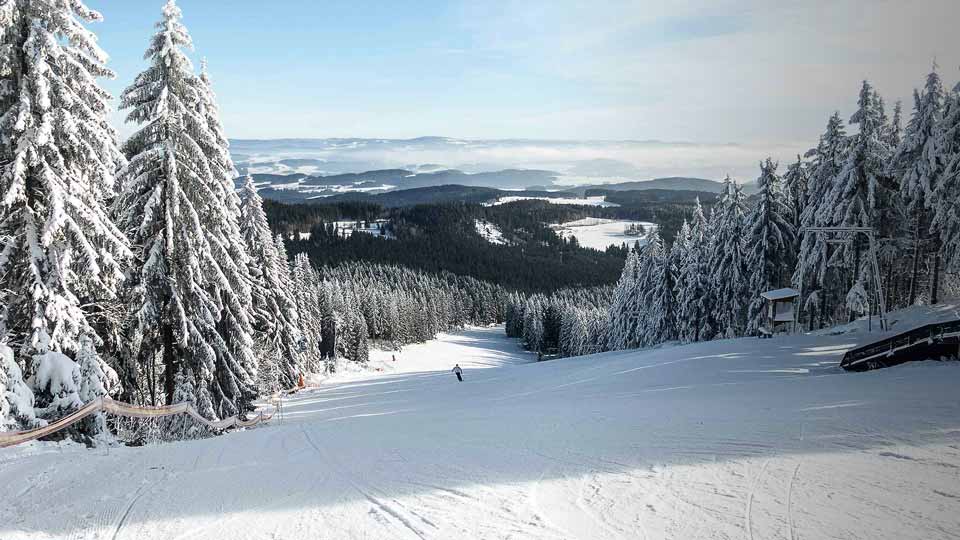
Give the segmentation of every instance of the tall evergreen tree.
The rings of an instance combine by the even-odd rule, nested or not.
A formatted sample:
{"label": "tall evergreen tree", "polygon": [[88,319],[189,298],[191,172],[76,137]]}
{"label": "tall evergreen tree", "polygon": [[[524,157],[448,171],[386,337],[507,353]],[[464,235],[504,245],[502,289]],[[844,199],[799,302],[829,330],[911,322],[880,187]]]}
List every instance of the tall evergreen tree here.
{"label": "tall evergreen tree", "polygon": [[641,271],[639,256],[636,250],[630,249],[621,276],[615,288],[613,301],[609,309],[609,329],[607,339],[607,350],[620,350],[636,348],[640,346],[641,341],[640,308],[641,292],[638,288],[639,275]]}
{"label": "tall evergreen tree", "polygon": [[[334,310],[333,292],[319,280],[306,255],[301,253],[295,256],[293,264],[291,278],[297,312],[301,321],[302,345],[305,366],[308,371],[316,371],[321,357],[334,357],[336,349],[338,323]],[[282,241],[277,244],[282,245]]]}
{"label": "tall evergreen tree", "polygon": [[899,190],[911,223],[912,249],[912,266],[909,289],[908,304],[912,304],[916,301],[921,270],[921,262],[930,251],[929,232],[931,221],[931,198],[936,188],[935,181],[942,166],[936,152],[936,136],[942,117],[944,90],[935,64],[934,69],[928,74],[924,90],[920,93],[915,92],[915,106],[905,136],[895,152],[888,166],[892,174],[899,179]]}
{"label": "tall evergreen tree", "polygon": [[[891,152],[884,137],[886,128],[881,103],[869,82],[863,81],[856,111],[849,122],[859,125],[859,132],[852,137],[846,161],[837,176],[827,200],[819,209],[824,221],[840,226],[873,228],[879,238],[891,238],[895,236],[895,228],[903,222],[893,181],[886,172],[886,164]],[[834,260],[843,260],[843,264],[850,269],[848,288],[873,282],[872,272],[865,254],[866,244],[861,235],[856,235],[849,244],[839,246]],[[873,284],[874,290],[880,284]]]}
{"label": "tall evergreen tree", "polygon": [[18,3],[11,0],[2,0],[0,4],[0,103],[4,104],[0,112],[5,112],[10,105],[9,99],[16,94],[13,82],[13,71],[18,68],[17,55],[19,38],[22,34],[22,23],[20,18],[21,14]]}
{"label": "tall evergreen tree", "polygon": [[214,177],[222,183],[225,194],[229,196],[223,201],[231,215],[239,215],[240,199],[235,189],[234,182],[236,175],[236,170],[229,151],[229,143],[220,119],[219,107],[208,70],[208,65],[205,58],[201,63],[200,75],[197,80],[198,94],[197,112],[201,115],[206,124],[210,136],[198,140],[208,160],[209,166]]}
{"label": "tall evergreen tree", "polygon": [[235,215],[231,215],[226,187],[208,158],[208,150],[217,146],[206,117],[201,113],[204,89],[182,49],[193,46],[186,29],[181,22],[182,13],[173,0],[168,0],[145,56],[151,64],[122,95],[121,107],[130,111],[126,120],[143,126],[127,140],[123,149],[130,161],[121,174],[123,191],[116,204],[117,219],[138,248],[130,295],[132,340],[136,345],[141,365],[162,358],[164,400],[170,403],[184,374],[192,374],[191,388],[198,411],[207,418],[227,417],[248,410],[255,395],[256,369],[249,316],[251,303],[246,254],[236,248],[243,245]]}
{"label": "tall evergreen tree", "polygon": [[898,99],[895,103],[893,115],[887,131],[886,140],[887,145],[892,149],[898,148],[902,142],[903,137],[902,114],[902,102]]}
{"label": "tall evergreen tree", "polygon": [[803,161],[800,155],[798,155],[796,161],[788,166],[787,171],[783,178],[785,187],[792,210],[794,230],[799,230],[803,214],[808,204],[809,176],[809,171],[807,165]]}
{"label": "tall evergreen tree", "polygon": [[760,164],[761,174],[757,182],[760,192],[758,201],[752,210],[747,220],[747,266],[749,274],[749,286],[747,291],[751,298],[748,311],[747,333],[755,333],[762,323],[764,316],[764,301],[759,295],[763,292],[784,286],[790,275],[792,262],[797,246],[797,235],[794,225],[793,212],[782,181],[776,171],[778,166],[770,157]]}
{"label": "tall evergreen tree", "polygon": [[682,323],[680,318],[683,310],[681,300],[689,286],[689,275],[684,272],[685,266],[692,248],[692,237],[689,223],[687,219],[684,219],[677,233],[670,251],[670,256],[673,262],[675,269],[675,274],[674,297],[677,303],[677,339],[681,339],[681,335]]}
{"label": "tall evergreen tree", "polygon": [[[29,373],[33,359],[52,351],[76,358],[85,340],[101,341],[94,328],[104,323],[95,319],[105,314],[104,303],[112,301],[123,278],[121,264],[130,254],[124,234],[110,221],[105,202],[114,195],[115,171],[123,158],[118,148],[116,134],[107,121],[110,96],[98,85],[97,78],[114,76],[105,66],[107,58],[83,23],[102,20],[100,14],[86,7],[82,1],[7,1],[0,9],[0,222],[0,339],[10,344]],[[90,377],[108,368],[94,351],[88,361],[103,369],[89,370]],[[20,380],[7,380],[8,387],[22,388]],[[17,370],[7,369],[7,377],[17,378]],[[20,418],[28,418],[31,412],[21,409]]]}
{"label": "tall evergreen tree", "polygon": [[645,341],[647,345],[652,345],[676,340],[678,332],[677,317],[677,305],[675,293],[676,283],[676,258],[680,255],[672,250],[666,252],[658,229],[654,228],[647,236],[647,243],[645,247],[649,258],[651,276],[649,294],[649,299],[646,303],[649,311]]}
{"label": "tall evergreen tree", "polygon": [[710,281],[716,293],[716,303],[714,307],[714,318],[717,324],[717,337],[733,338],[743,335],[745,330],[748,290],[747,261],[745,240],[747,235],[745,214],[746,210],[745,197],[739,185],[728,176],[714,210],[715,239],[709,256],[711,272]]}
{"label": "tall evergreen tree", "polygon": [[353,343],[351,347],[352,356],[349,359],[355,362],[365,364],[369,359],[369,346],[368,341],[369,337],[368,326],[364,317],[358,317],[355,323],[355,327],[353,333]]}
{"label": "tall evergreen tree", "polygon": [[[849,144],[843,123],[838,113],[834,113],[830,118],[816,148],[809,151],[806,156],[810,159],[807,202],[800,219],[801,228],[832,226],[837,225],[830,214],[831,204],[830,194],[836,178],[846,160]],[[830,246],[821,234],[802,234],[793,281],[794,286],[806,294],[801,300],[811,328],[824,320],[832,302],[845,293],[838,279],[831,279]],[[815,302],[808,307],[806,295],[811,295]],[[809,308],[815,304],[818,309],[815,315]]]}
{"label": "tall evergreen tree", "polygon": [[[942,119],[936,131],[934,154],[943,167],[936,179],[932,194],[933,214],[933,230],[939,236],[941,249],[945,263],[953,270],[960,268],[960,207],[956,204],[960,197],[960,82],[944,99],[944,103]],[[936,288],[939,281],[939,260],[935,260],[933,271],[935,278],[932,283],[931,303],[936,303],[938,294]]]}
{"label": "tall evergreen tree", "polygon": [[709,258],[708,247],[710,230],[699,199],[697,199],[689,228],[689,239],[679,271],[678,283],[682,283],[682,287],[677,289],[679,339],[684,342],[696,342],[713,336],[714,329],[710,323],[710,314],[713,308],[713,289],[710,283]]}
{"label": "tall evergreen tree", "polygon": [[277,365],[278,383],[288,388],[296,382],[300,369],[300,351],[301,339],[298,316],[295,303],[291,297],[285,277],[289,275],[285,258],[280,252],[268,225],[262,202],[251,177],[247,175],[243,188],[240,227],[250,258],[253,281],[252,295],[258,339],[266,353],[261,359],[261,367],[264,361],[270,361]]}
{"label": "tall evergreen tree", "polygon": [[[249,345],[246,335],[250,330],[245,327],[254,317],[252,301],[243,301],[251,296],[249,274],[245,272],[249,266],[247,249],[239,228],[240,214],[240,200],[235,185],[236,170],[230,155],[229,144],[220,120],[219,107],[207,68],[207,62],[202,60],[200,75],[197,80],[199,102],[195,108],[206,123],[209,136],[196,139],[207,159],[211,174],[220,184],[218,194],[221,198],[222,214],[226,219],[218,223],[221,230],[216,236],[221,239],[221,250],[237,264],[222,267],[224,274],[230,282],[234,297],[227,296],[221,299],[224,310],[219,333],[238,357],[243,357],[243,349]],[[256,365],[243,365],[247,370],[256,370]],[[285,374],[290,372],[289,367],[282,370]],[[296,362],[291,357],[285,363]],[[290,375],[284,375],[283,380],[287,380]]]}

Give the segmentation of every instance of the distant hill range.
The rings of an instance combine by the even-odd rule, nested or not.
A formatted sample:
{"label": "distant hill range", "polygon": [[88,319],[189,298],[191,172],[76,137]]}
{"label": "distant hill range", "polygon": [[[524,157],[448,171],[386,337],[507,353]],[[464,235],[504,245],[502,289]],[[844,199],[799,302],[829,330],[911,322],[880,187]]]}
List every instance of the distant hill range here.
{"label": "distant hill range", "polygon": [[[352,192],[306,201],[307,204],[337,205],[341,203],[367,203],[389,208],[396,208],[445,203],[489,204],[502,198],[509,198],[508,201],[530,199],[550,199],[555,202],[559,199],[570,199],[569,204],[576,204],[581,198],[572,193],[539,191],[534,190],[508,191],[485,187],[450,185],[444,185],[376,193]],[[698,198],[706,204],[711,204],[715,198],[715,193],[698,191],[657,189],[622,191],[596,189],[589,192],[587,197],[601,197],[618,207],[631,208],[653,204],[667,204],[672,203],[689,204]],[[290,198],[284,199],[270,198],[277,202],[287,204],[302,204],[303,202]],[[586,206],[595,208],[594,204],[586,204]]]}
{"label": "distant hill range", "polygon": [[[582,196],[591,190],[629,191],[659,189],[710,192],[719,192],[723,184],[719,182],[702,178],[680,177],[667,177],[648,180],[586,186],[579,186],[566,190]],[[744,191],[749,194],[753,193],[755,186],[747,183],[744,187]]]}
{"label": "distant hill range", "polygon": [[[555,183],[560,174],[552,171],[531,169],[508,169],[492,172],[468,173],[453,169],[424,172],[417,172],[407,169],[386,169],[355,173],[348,173],[323,176],[298,173],[288,174],[252,174],[263,197],[281,202],[293,203],[302,202],[331,203],[347,201],[379,201],[386,206],[456,201],[465,202],[486,202],[509,196],[569,198],[601,195],[605,192],[659,190],[688,191],[711,193],[719,192],[723,184],[707,179],[683,177],[656,178],[652,180],[578,186],[560,186]],[[743,188],[748,195],[755,191],[754,184],[748,184]]]}

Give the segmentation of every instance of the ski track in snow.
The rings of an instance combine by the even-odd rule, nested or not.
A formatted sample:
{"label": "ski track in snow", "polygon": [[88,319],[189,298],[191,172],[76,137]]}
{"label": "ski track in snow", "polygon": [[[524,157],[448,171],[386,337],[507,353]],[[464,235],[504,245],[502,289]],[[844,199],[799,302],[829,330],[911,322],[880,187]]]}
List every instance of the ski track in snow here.
{"label": "ski track in snow", "polygon": [[752,514],[752,510],[754,497],[759,484],[763,477],[769,464],[769,460],[763,462],[763,464],[753,481],[748,493],[745,512],[745,524],[748,534],[749,540],[754,540]]}
{"label": "ski track in snow", "polygon": [[[956,539],[960,522],[960,403],[956,400],[960,363],[921,362],[863,374],[847,374],[833,367],[854,336],[798,336],[768,340],[744,339],[535,363],[497,328],[473,328],[395,352],[374,351],[371,366],[382,371],[342,373],[285,401],[283,422],[204,440],[134,448],[87,449],[75,444],[36,443],[0,452],[0,540],[258,539],[297,540],[307,538],[488,539],[798,539],[802,538]],[[465,369],[465,381],[459,384],[449,371],[455,362]]]}
{"label": "ski track in snow", "polygon": [[141,486],[127,504],[119,520],[115,525],[113,535],[111,536],[111,540],[118,540],[118,539],[128,517],[136,504],[144,494],[144,487]]}
{"label": "ski track in snow", "polygon": [[795,467],[789,484],[787,496],[787,517],[790,534],[790,540],[797,540],[797,536],[793,513],[792,504],[794,488],[800,468],[801,464],[797,463],[796,467]]}

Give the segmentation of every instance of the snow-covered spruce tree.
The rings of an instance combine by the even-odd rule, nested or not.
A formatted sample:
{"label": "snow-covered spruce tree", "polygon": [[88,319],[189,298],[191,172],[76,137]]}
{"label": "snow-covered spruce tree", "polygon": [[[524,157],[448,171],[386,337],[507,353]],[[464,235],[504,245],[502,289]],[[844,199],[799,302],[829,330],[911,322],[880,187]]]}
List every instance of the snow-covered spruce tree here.
{"label": "snow-covered spruce tree", "polygon": [[[678,287],[676,293],[678,308],[678,338],[684,342],[695,342],[713,336],[713,329],[710,324],[709,315],[712,310],[713,289],[709,281],[710,277],[708,253],[708,224],[698,197],[689,227],[689,238],[685,243],[684,250],[678,271]],[[682,236],[678,236],[678,242],[684,242]]]}
{"label": "snow-covered spruce tree", "polygon": [[292,269],[293,263],[289,258],[283,235],[279,233],[274,236],[274,243],[278,258],[281,263],[278,269],[278,274],[283,288],[290,292],[291,297],[293,289],[291,288],[293,283]]}
{"label": "snow-covered spruce tree", "polygon": [[903,137],[902,114],[902,102],[898,99],[895,103],[893,116],[886,132],[886,144],[892,149],[898,148],[902,142]]}
{"label": "snow-covered spruce tree", "polygon": [[296,382],[301,366],[300,354],[301,334],[296,306],[284,281],[289,274],[286,260],[282,258],[270,229],[262,205],[262,199],[258,193],[251,177],[247,175],[242,190],[242,203],[240,217],[240,227],[250,258],[255,327],[257,331],[257,340],[266,354],[261,357],[261,368],[265,360],[278,365],[267,367],[278,375],[277,382],[287,389]]}
{"label": "snow-covered spruce tree", "polygon": [[23,26],[20,17],[21,11],[17,2],[10,0],[0,0],[0,103],[3,103],[3,112],[10,106],[9,100],[15,93],[15,89],[12,83],[13,72],[17,65],[18,36],[22,35]]}
{"label": "snow-covered spruce tree", "polygon": [[384,338],[390,345],[390,349],[395,349],[401,346],[399,339],[400,331],[400,322],[401,318],[398,297],[393,295],[386,301],[385,310],[386,312],[384,316],[385,323],[384,330]]}
{"label": "snow-covered spruce tree", "polygon": [[[332,284],[324,281],[317,294],[318,306],[315,312],[316,320],[308,319],[309,314],[302,316],[304,334],[308,347],[308,359],[312,358],[313,371],[318,371],[322,363],[325,372],[330,373],[335,364],[338,347],[338,332],[342,330],[343,320],[336,310],[335,291]],[[309,351],[309,343],[314,339],[318,346],[316,355],[312,355]],[[406,335],[399,331],[397,335]],[[311,360],[308,360],[307,365],[311,365]]]}
{"label": "snow-covered spruce tree", "polygon": [[[16,362],[14,352],[6,343],[0,342],[0,431],[36,425],[33,394],[25,383],[20,365]],[[22,26],[19,19],[20,11],[12,0],[0,1],[0,115],[5,114],[12,106],[16,94],[13,79],[14,68],[18,67],[17,58],[14,54],[17,50],[17,37]],[[0,166],[4,171],[10,158],[7,152],[3,151],[0,155]],[[6,246],[13,239],[0,236],[0,246]]]}
{"label": "snow-covered spruce tree", "polygon": [[684,272],[685,266],[692,248],[692,237],[688,220],[684,219],[681,224],[676,236],[670,252],[670,256],[675,268],[675,274],[674,297],[676,301],[677,323],[676,338],[681,340],[681,332],[683,325],[680,318],[684,308],[681,301],[689,287],[690,274]]}
{"label": "snow-covered spruce tree", "polygon": [[[249,266],[247,249],[239,228],[240,212],[240,201],[234,181],[237,173],[229,151],[229,144],[220,120],[219,108],[205,60],[203,59],[198,84],[199,103],[196,109],[206,122],[210,137],[200,137],[196,139],[208,161],[211,173],[221,183],[222,212],[228,219],[218,223],[221,229],[218,238],[222,238],[222,252],[236,263],[222,268],[236,296],[223,297],[220,302],[224,307],[224,314],[221,326],[221,335],[238,358],[243,357],[243,350],[251,346],[243,327],[253,320],[253,305],[251,301]],[[256,364],[246,366],[251,371],[256,370]],[[248,301],[235,302],[238,297]]]}
{"label": "snow-covered spruce tree", "polygon": [[645,248],[648,260],[650,276],[649,289],[646,293],[648,310],[644,340],[645,344],[649,346],[677,339],[677,308],[675,295],[676,273],[674,258],[665,249],[658,229],[654,228],[647,236],[647,244]]}
{"label": "snow-covered spruce tree", "polygon": [[716,294],[716,303],[714,307],[714,319],[717,325],[716,337],[729,338],[742,336],[745,330],[747,305],[749,301],[749,282],[747,272],[747,257],[745,240],[747,236],[745,197],[739,185],[728,176],[724,183],[724,187],[713,210],[715,237],[709,257],[711,273],[710,282]]}
{"label": "snow-covered spruce tree", "polygon": [[636,250],[630,249],[622,273],[615,288],[613,300],[609,308],[609,322],[606,349],[611,350],[620,350],[636,348],[640,346],[641,336],[639,313],[640,292],[637,287],[638,275],[640,271],[639,255]]}
{"label": "snow-covered spruce tree", "polygon": [[[932,231],[938,235],[942,257],[947,266],[955,271],[960,267],[960,207],[957,203],[960,199],[960,82],[944,98],[942,120],[936,130],[935,146],[933,152],[937,160],[944,165],[935,181],[931,200],[933,208],[933,216]],[[938,302],[940,263],[939,258],[935,256],[931,289],[931,303]]]}
{"label": "snow-covered spruce tree", "polygon": [[529,350],[543,352],[544,335],[543,318],[543,299],[541,295],[535,295],[530,297],[527,301],[524,311],[523,339],[525,347]]}
{"label": "snow-covered spruce tree", "polygon": [[[79,365],[81,379],[79,391],[80,398],[85,404],[95,399],[113,394],[119,386],[119,377],[116,371],[102,362],[98,356],[92,338],[84,336],[81,343],[81,348],[77,355],[76,361]],[[85,433],[102,434],[107,434],[105,413],[99,413],[84,420]]]}
{"label": "snow-covered spruce tree", "polygon": [[25,382],[21,369],[14,357],[14,351],[4,343],[0,343],[0,431],[5,431],[9,429],[28,428],[36,427],[44,422],[36,418],[34,407],[35,398],[33,393]]}
{"label": "snow-covered spruce tree", "polygon": [[799,230],[801,223],[802,216],[807,206],[809,183],[809,172],[806,162],[805,164],[799,154],[797,160],[789,165],[786,172],[783,177],[784,185],[792,211],[794,229]]}
{"label": "snow-covered spruce tree", "polygon": [[[358,312],[358,303],[354,291],[350,290],[345,292],[343,296],[343,303],[339,311],[342,315],[342,323],[338,328],[338,345],[342,346],[338,352],[338,356],[352,361],[357,358],[357,346],[360,342],[359,331],[360,333],[359,320],[362,318]],[[424,314],[423,309],[420,314]]]}
{"label": "snow-covered spruce tree", "polygon": [[[104,202],[114,195],[115,171],[123,158],[117,146],[116,134],[107,121],[110,96],[97,84],[97,78],[114,76],[105,66],[107,58],[83,23],[102,20],[100,15],[79,1],[6,1],[0,9],[0,189],[0,337],[15,350],[23,372],[33,375],[37,358],[50,352],[61,353],[72,364],[85,339],[100,342],[94,328],[107,323],[96,319],[114,297],[123,276],[120,265],[130,254],[126,239],[109,218]],[[23,390],[16,370],[7,369],[8,387]],[[29,422],[28,399],[21,399],[16,416]],[[39,398],[37,406],[53,413],[50,404]],[[91,360],[105,370],[109,369],[98,356]]]}
{"label": "snow-covered spruce tree", "polygon": [[794,227],[793,211],[781,180],[776,171],[778,166],[770,157],[760,164],[761,174],[757,182],[760,191],[758,200],[747,220],[747,265],[749,280],[747,291],[751,296],[748,312],[747,334],[754,334],[763,322],[765,304],[759,293],[781,287],[785,284],[792,272],[792,266],[797,244],[797,232]]}
{"label": "snow-covered spruce tree", "polygon": [[922,268],[921,262],[932,251],[929,240],[930,233],[932,196],[936,188],[935,181],[943,165],[936,152],[936,136],[942,117],[944,89],[935,64],[934,69],[928,74],[923,92],[914,91],[914,109],[907,127],[905,136],[896,150],[888,165],[889,172],[899,179],[899,189],[911,224],[912,258],[907,305],[913,305],[917,298],[920,275]]}
{"label": "snow-covered spruce tree", "polygon": [[199,102],[197,110],[205,121],[209,132],[209,136],[198,141],[207,157],[209,166],[213,174],[223,185],[228,198],[223,201],[231,214],[239,215],[240,198],[235,189],[234,180],[236,176],[236,170],[229,152],[229,143],[220,119],[219,107],[209,74],[206,58],[201,63],[200,75],[197,81]]}
{"label": "snow-covered spruce tree", "polygon": [[524,308],[525,302],[518,292],[512,292],[507,303],[505,317],[505,330],[508,337],[518,338],[522,336],[522,331],[524,316]]}
{"label": "snow-covered spruce tree", "polygon": [[[884,116],[879,99],[869,82],[863,81],[858,102],[858,109],[851,118],[850,123],[859,125],[859,132],[852,136],[846,160],[838,174],[827,197],[818,210],[823,221],[832,225],[856,227],[872,227],[880,239],[895,237],[895,228],[903,223],[896,187],[886,171],[886,163],[892,153],[885,140],[884,133],[887,128],[882,121]],[[835,256],[830,257],[832,261],[841,261],[851,271],[845,285],[849,290],[856,282],[874,283],[865,252],[866,244],[861,235],[857,235],[849,245],[839,245]]]}
{"label": "snow-covered spruce tree", "polygon": [[369,358],[369,339],[368,326],[364,317],[358,317],[356,320],[352,338],[353,338],[353,343],[351,347],[352,357],[349,359],[355,362],[364,364],[368,362]]}
{"label": "snow-covered spruce tree", "polygon": [[[834,113],[830,118],[816,148],[806,152],[809,163],[809,179],[806,205],[800,218],[801,228],[836,225],[829,214],[831,207],[830,195],[832,186],[846,159],[849,143],[843,123],[838,113]],[[817,310],[816,314],[806,308],[807,298],[802,299],[810,330],[825,323],[833,306],[842,303],[846,291],[842,286],[835,267],[830,266],[830,246],[820,234],[803,234],[801,238],[797,261],[792,281],[795,288],[801,289],[805,295],[815,295]]]}
{"label": "snow-covered spruce tree", "polygon": [[121,108],[130,110],[127,121],[143,125],[122,147],[130,162],[121,172],[122,192],[115,205],[117,220],[137,247],[137,261],[131,273],[132,287],[129,294],[131,339],[136,345],[141,365],[162,359],[164,401],[171,402],[177,392],[177,372],[193,374],[194,403],[203,416],[216,419],[248,411],[256,392],[256,365],[249,314],[251,303],[247,262],[235,217],[226,202],[231,196],[206,154],[215,139],[201,110],[204,89],[182,49],[191,47],[191,40],[181,21],[181,10],[171,0],[163,7],[163,16],[145,54],[151,65],[122,94]]}
{"label": "snow-covered spruce tree", "polygon": [[562,309],[559,348],[559,352],[562,357],[578,356],[584,348],[587,335],[587,330],[580,310],[574,306],[566,305]]}

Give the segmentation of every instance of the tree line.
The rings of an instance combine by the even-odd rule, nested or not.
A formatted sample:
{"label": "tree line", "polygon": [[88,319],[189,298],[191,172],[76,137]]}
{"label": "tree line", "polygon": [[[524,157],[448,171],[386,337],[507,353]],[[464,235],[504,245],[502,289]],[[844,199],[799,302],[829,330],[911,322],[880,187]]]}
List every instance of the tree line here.
{"label": "tree line", "polygon": [[303,349],[307,351],[304,368],[310,373],[330,373],[336,371],[338,360],[366,363],[371,342],[392,349],[432,339],[439,333],[471,325],[486,325],[503,322],[508,291],[501,286],[446,272],[434,274],[403,267],[366,262],[345,262],[332,266],[314,267],[306,254],[298,254],[293,261],[293,280],[297,294],[297,305],[302,319]]}
{"label": "tree line", "polygon": [[[759,192],[749,204],[738,183],[728,177],[708,216],[698,203],[691,217],[682,222],[675,240],[668,246],[655,230],[644,245],[631,250],[608,305],[532,297],[513,299],[507,309],[507,334],[522,337],[529,348],[565,355],[651,346],[668,341],[692,342],[757,334],[764,322],[762,292],[788,286],[802,291],[800,324],[811,330],[878,313],[882,299],[889,310],[939,300],[946,276],[960,267],[960,213],[955,202],[960,200],[960,84],[946,92],[935,64],[922,89],[914,90],[912,116],[903,127],[899,101],[889,116],[883,99],[867,80],[861,85],[857,109],[848,121],[857,131],[849,135],[839,112],[831,115],[816,147],[801,155],[780,174],[778,164],[769,158],[760,163]],[[847,233],[825,234],[804,230],[827,227],[860,227],[874,230],[879,268],[872,267],[866,235]],[[584,326],[591,328],[586,346],[570,348],[563,343],[581,343]],[[592,322],[561,325],[562,319]]]}
{"label": "tree line", "polygon": [[[530,201],[528,205],[518,203],[488,207],[464,203],[443,203],[388,209],[384,212],[386,236],[357,233],[345,236],[333,221],[319,216],[309,231],[309,238],[293,237],[287,244],[292,254],[306,253],[317,267],[335,265],[343,261],[367,261],[413,268],[428,272],[449,272],[499,284],[510,289],[547,292],[566,287],[587,287],[608,284],[615,281],[622,265],[625,251],[617,248],[604,252],[579,247],[576,243],[559,237],[545,224],[580,218],[581,210],[539,201]],[[480,236],[476,229],[476,220],[484,220],[496,225],[503,234],[506,245],[495,245]],[[318,205],[315,215],[326,216],[334,210]],[[335,212],[341,212],[343,208],[337,205]],[[286,230],[282,222],[277,222],[281,229]],[[358,215],[348,219],[366,218]]]}
{"label": "tree line", "polygon": [[[295,384],[301,374],[321,361],[324,349],[363,362],[367,338],[402,345],[463,324],[496,322],[502,318],[502,289],[475,280],[369,265],[314,270],[303,257],[290,266],[283,237],[271,231],[261,198],[249,176],[237,192],[234,168],[205,62],[197,73],[186,52],[194,47],[175,0],[167,0],[145,53],[149,66],[121,93],[120,107],[137,130],[122,144],[108,121],[109,98],[97,79],[114,75],[106,66],[107,56],[85,25],[102,17],[79,1],[8,0],[0,3],[0,430],[38,427],[97,397],[110,395],[143,406],[188,402],[211,421],[248,412],[256,396]],[[81,424],[73,434],[88,438],[105,434],[106,420],[99,416]]]}

